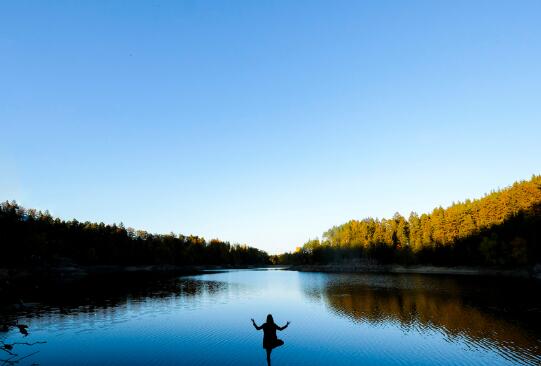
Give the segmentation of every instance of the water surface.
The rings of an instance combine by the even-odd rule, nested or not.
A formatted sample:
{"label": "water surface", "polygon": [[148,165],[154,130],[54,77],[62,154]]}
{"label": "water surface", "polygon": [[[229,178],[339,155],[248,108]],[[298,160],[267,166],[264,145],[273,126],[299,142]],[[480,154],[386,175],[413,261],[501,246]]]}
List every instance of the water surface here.
{"label": "water surface", "polygon": [[277,270],[233,270],[186,277],[166,278],[98,278],[60,287],[40,294],[28,309],[1,313],[4,321],[18,320],[29,325],[29,336],[24,337],[15,329],[0,334],[0,340],[7,342],[25,342],[44,341],[48,343],[31,346],[15,346],[21,355],[39,352],[21,361],[22,365],[266,365],[265,353],[262,347],[262,334],[252,327],[250,317],[262,324],[267,313],[272,313],[279,326],[291,321],[290,327],[278,335],[286,344],[272,352],[273,365],[541,365],[541,304],[537,298],[541,287],[537,282],[485,278],[401,275],[303,273]]}

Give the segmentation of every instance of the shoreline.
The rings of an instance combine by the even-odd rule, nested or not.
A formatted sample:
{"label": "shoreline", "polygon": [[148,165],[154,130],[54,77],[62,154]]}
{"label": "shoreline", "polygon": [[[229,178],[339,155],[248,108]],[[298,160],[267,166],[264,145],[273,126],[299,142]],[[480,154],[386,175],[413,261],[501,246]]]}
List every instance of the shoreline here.
{"label": "shoreline", "polygon": [[519,280],[541,280],[541,265],[513,268],[462,266],[446,267],[442,266],[422,265],[405,266],[401,265],[386,265],[370,263],[336,263],[323,265],[246,265],[242,266],[228,265],[188,265],[184,266],[172,265],[105,265],[83,266],[68,264],[60,266],[22,267],[0,268],[0,305],[18,304],[22,305],[29,292],[34,294],[60,287],[76,284],[81,281],[91,280],[106,281],[133,281],[157,279],[167,277],[196,275],[216,271],[236,269],[253,270],[280,270],[305,272],[365,274],[413,274],[447,276],[459,276],[505,278],[513,278]]}
{"label": "shoreline", "polygon": [[523,267],[511,269],[492,267],[459,266],[447,267],[443,266],[421,265],[404,266],[400,265],[359,264],[328,264],[324,265],[291,265],[286,269],[302,272],[342,273],[364,273],[397,274],[413,274],[436,275],[469,276],[508,277],[541,280],[541,266],[529,267]]}
{"label": "shoreline", "polygon": [[62,266],[46,266],[24,267],[0,267],[0,281],[5,280],[24,280],[37,277],[42,278],[67,279],[78,279],[94,275],[100,275],[135,274],[171,274],[188,275],[201,273],[211,270],[248,269],[260,268],[263,266],[249,265],[92,265],[88,266],[70,265]]}
{"label": "shoreline", "polygon": [[97,265],[85,266],[73,265],[34,267],[0,267],[0,281],[24,282],[38,279],[40,281],[68,281],[82,279],[89,276],[143,274],[154,275],[192,275],[201,274],[208,271],[215,271],[237,269],[275,269],[305,272],[340,273],[379,273],[402,274],[448,275],[469,276],[497,276],[523,278],[532,278],[541,280],[541,263],[535,266],[521,267],[511,269],[495,267],[467,266],[402,265],[390,264],[345,263],[334,263],[331,264],[279,265]]}
{"label": "shoreline", "polygon": [[24,267],[0,267],[0,308],[2,305],[17,304],[22,305],[24,300],[28,297],[28,293],[38,293],[63,286],[84,283],[88,280],[95,281],[133,281],[176,277],[203,274],[209,271],[217,271],[233,269],[256,269],[262,266],[208,265],[103,265],[82,266],[70,263],[65,265]]}

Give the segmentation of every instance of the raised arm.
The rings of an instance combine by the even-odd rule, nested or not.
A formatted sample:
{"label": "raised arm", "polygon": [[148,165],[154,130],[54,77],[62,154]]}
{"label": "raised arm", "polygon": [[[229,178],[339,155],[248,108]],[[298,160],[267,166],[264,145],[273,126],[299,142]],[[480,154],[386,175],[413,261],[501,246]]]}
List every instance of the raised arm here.
{"label": "raised arm", "polygon": [[282,327],[277,326],[277,329],[281,331],[287,328],[290,323],[291,322],[287,321],[286,325],[285,325]]}
{"label": "raised arm", "polygon": [[253,318],[251,320],[253,324],[253,325],[256,329],[257,330],[261,330],[262,328],[262,326],[258,326],[255,322]]}

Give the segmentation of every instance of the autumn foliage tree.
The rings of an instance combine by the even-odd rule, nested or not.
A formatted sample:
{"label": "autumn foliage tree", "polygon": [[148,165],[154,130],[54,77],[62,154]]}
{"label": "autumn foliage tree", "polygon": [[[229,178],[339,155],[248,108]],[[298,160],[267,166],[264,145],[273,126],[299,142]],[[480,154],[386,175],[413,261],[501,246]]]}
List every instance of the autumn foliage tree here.
{"label": "autumn foliage tree", "polygon": [[427,213],[419,214],[412,212],[407,219],[398,213],[389,219],[380,219],[368,218],[361,220],[352,220],[346,223],[332,228],[325,232],[322,240],[310,240],[297,252],[284,254],[273,259],[278,263],[324,263],[363,259],[391,263],[427,263],[453,265],[460,264],[505,265],[523,265],[541,262],[541,176],[533,176],[530,180],[517,182],[507,188],[492,192],[479,199],[455,203],[446,208],[438,207]]}

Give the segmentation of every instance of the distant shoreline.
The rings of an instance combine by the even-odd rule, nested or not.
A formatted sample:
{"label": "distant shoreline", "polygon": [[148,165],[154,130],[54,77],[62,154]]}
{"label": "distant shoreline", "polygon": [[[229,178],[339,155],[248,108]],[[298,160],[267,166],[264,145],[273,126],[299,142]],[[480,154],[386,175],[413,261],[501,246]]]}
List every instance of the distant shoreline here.
{"label": "distant shoreline", "polygon": [[541,280],[541,266],[529,267],[524,267],[512,269],[492,268],[469,266],[455,266],[451,267],[424,265],[405,266],[399,265],[359,264],[327,264],[325,265],[292,265],[287,269],[302,272],[344,273],[379,273],[402,274],[452,275],[465,276],[497,276],[521,278],[532,278]]}
{"label": "distant shoreline", "polygon": [[262,266],[206,265],[101,265],[84,266],[73,264],[64,264],[66,265],[23,267],[0,267],[0,305],[13,304],[22,304],[28,293],[79,282],[94,278],[104,282],[109,278],[117,280],[122,277],[130,281],[134,279],[146,279],[204,274],[209,271],[216,271],[232,269],[253,269],[262,268]]}
{"label": "distant shoreline", "polygon": [[14,283],[39,280],[39,282],[56,281],[69,281],[81,279],[90,276],[123,275],[135,274],[164,275],[191,275],[203,273],[210,270],[244,269],[257,268],[261,268],[261,266],[208,265],[187,265],[183,266],[166,264],[160,265],[101,265],[83,266],[71,264],[70,265],[52,266],[18,267],[0,267],[0,289],[3,287],[1,281],[9,280]]}
{"label": "distant shoreline", "polygon": [[541,280],[541,263],[535,266],[515,268],[511,269],[507,268],[472,266],[449,266],[415,265],[408,266],[393,264],[386,265],[382,264],[336,263],[332,264],[286,265],[157,265],[95,265],[87,266],[71,265],[44,267],[18,267],[8,268],[0,267],[0,280],[23,281],[38,277],[42,280],[50,279],[61,280],[75,280],[89,276],[99,275],[148,274],[195,275],[215,270],[248,269],[278,269],[305,272],[344,273],[380,273],[403,274],[449,275],[472,276],[498,276],[522,278],[535,278]]}

